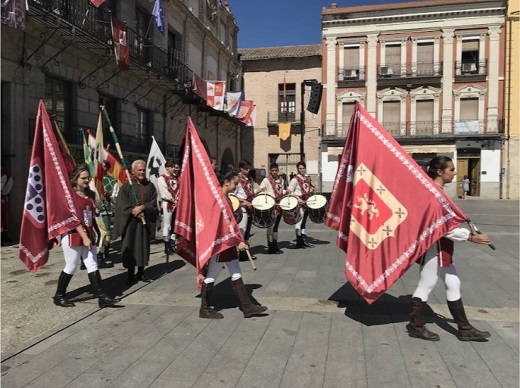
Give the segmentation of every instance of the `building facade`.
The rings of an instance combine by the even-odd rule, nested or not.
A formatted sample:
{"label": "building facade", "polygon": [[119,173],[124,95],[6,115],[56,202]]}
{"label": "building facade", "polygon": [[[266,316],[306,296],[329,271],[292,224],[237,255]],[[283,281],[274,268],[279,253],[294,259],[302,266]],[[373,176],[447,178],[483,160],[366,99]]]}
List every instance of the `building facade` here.
{"label": "building facade", "polygon": [[[256,169],[258,182],[269,170],[269,163],[278,162],[281,171],[289,177],[291,173],[297,173],[296,163],[303,159],[307,165],[307,171],[313,178],[315,183],[319,184],[320,170],[319,150],[320,142],[320,113],[313,114],[306,110],[311,96],[311,80],[321,82],[321,45],[303,45],[301,46],[288,46],[247,49],[240,49],[239,53],[243,69],[244,87],[247,99],[254,100],[257,107],[255,126],[242,136],[242,150],[245,158],[250,159]],[[279,136],[279,123],[286,123],[290,125],[290,135],[283,141]],[[304,136],[302,137],[302,120]]]}
{"label": "building facade", "polygon": [[[9,218],[14,235],[20,226],[38,101],[43,98],[48,111],[57,122],[77,160],[83,160],[81,129],[96,129],[99,106],[104,105],[108,112],[127,162],[147,157],[153,135],[167,158],[177,157],[184,137],[187,116],[191,116],[208,151],[224,165],[235,162],[240,153],[240,137],[245,125],[223,112],[211,109],[193,93],[193,73],[203,79],[227,81],[227,90],[241,91],[241,67],[237,52],[237,24],[227,5],[217,0],[179,0],[163,1],[164,33],[160,32],[152,15],[154,2],[142,0],[123,1],[107,0],[97,9],[88,1],[75,2],[44,0],[29,0],[27,12],[24,0],[11,0],[14,9],[2,13],[2,164],[16,179],[10,198]],[[111,16],[126,23],[126,43],[129,54],[128,69],[123,69],[117,65],[114,55]],[[108,128],[108,123],[104,122],[105,142],[113,144]]]}
{"label": "building facade", "polygon": [[491,198],[501,198],[503,172],[502,151],[504,130],[503,117],[505,22],[505,1],[471,0],[433,0],[421,2],[399,3],[340,8],[335,4],[322,10],[324,99],[322,112],[323,132],[321,153],[324,188],[331,190],[354,104],[359,101],[420,164],[438,155],[445,155],[453,158],[457,168],[457,183],[448,186],[448,195],[461,195],[461,181],[466,174],[472,182],[470,195]]}
{"label": "building facade", "polygon": [[507,6],[505,64],[504,113],[504,150],[503,157],[504,175],[502,192],[505,199],[520,199],[520,106],[520,2],[515,0],[508,0]]}

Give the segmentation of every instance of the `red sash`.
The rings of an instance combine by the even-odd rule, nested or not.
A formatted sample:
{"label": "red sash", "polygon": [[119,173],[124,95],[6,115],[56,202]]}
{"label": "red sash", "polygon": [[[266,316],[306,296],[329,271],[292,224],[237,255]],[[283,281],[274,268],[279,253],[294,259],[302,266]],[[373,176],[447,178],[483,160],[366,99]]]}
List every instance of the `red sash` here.
{"label": "red sash", "polygon": [[167,201],[167,212],[171,212],[176,208],[178,195],[179,192],[178,177],[172,176],[165,174],[163,176],[165,180],[168,191],[172,197],[174,201]]}
{"label": "red sash", "polygon": [[271,184],[276,202],[279,202],[281,198],[283,195],[283,189],[284,183],[283,178],[279,177],[276,181],[270,174],[268,178],[270,184]]}
{"label": "red sash", "polygon": [[313,187],[311,182],[310,177],[306,176],[302,179],[300,174],[298,174],[297,176],[296,174],[296,178],[300,187],[301,193],[302,191],[301,197],[303,200],[307,200],[310,194],[310,188]]}
{"label": "red sash", "polygon": [[245,177],[239,174],[239,181],[241,185],[245,192],[247,201],[251,202],[253,199],[255,195],[254,191],[254,187],[253,183],[249,177]]}

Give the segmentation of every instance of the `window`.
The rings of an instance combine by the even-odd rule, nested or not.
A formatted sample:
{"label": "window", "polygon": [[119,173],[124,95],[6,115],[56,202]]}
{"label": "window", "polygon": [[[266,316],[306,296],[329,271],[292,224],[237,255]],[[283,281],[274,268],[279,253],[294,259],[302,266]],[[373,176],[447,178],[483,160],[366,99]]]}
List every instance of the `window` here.
{"label": "window", "polygon": [[139,9],[136,9],[136,18],[137,32],[136,41],[134,42],[137,52],[137,56],[141,62],[146,63],[150,62],[150,52],[149,41],[150,35],[153,30],[150,26],[150,16],[145,13]]}
{"label": "window", "polygon": [[150,115],[151,117],[150,111],[138,108],[137,112],[136,135],[137,139],[144,142],[148,142],[150,133]]}
{"label": "window", "polygon": [[416,102],[416,129],[417,133],[421,134],[433,134],[433,116],[434,100],[421,100]]}
{"label": "window", "polygon": [[295,102],[296,94],[296,84],[293,83],[289,84],[278,84],[279,93],[279,114],[278,121],[294,122],[295,118],[296,110],[296,100]]}
{"label": "window", "polygon": [[400,112],[400,107],[401,101],[383,101],[383,126],[386,130],[392,134],[399,134],[400,132],[401,117]]}
{"label": "window", "polygon": [[183,67],[181,66],[183,61],[182,52],[182,37],[183,36],[174,31],[170,30],[168,32],[168,63],[169,75],[176,79],[179,79],[179,83],[183,81],[184,77],[187,77],[187,74],[184,74]]}
{"label": "window", "polygon": [[49,114],[50,115],[54,115],[57,122],[63,132],[66,132],[69,125],[70,103],[70,87],[67,82],[49,77],[45,77],[45,97],[44,95],[45,106]]}
{"label": "window", "polygon": [[462,50],[461,57],[462,69],[462,74],[469,73],[478,73],[479,51],[479,39],[473,40],[462,40]]}
{"label": "window", "polygon": [[[112,124],[113,128],[117,131],[118,127],[117,106],[117,100],[109,97],[100,95],[99,98],[99,105],[105,106],[105,108]],[[103,114],[103,127],[105,131],[109,130],[109,124]]]}
{"label": "window", "polygon": [[479,119],[478,114],[478,110],[479,100],[476,98],[471,98],[467,99],[460,99],[460,121],[476,121]]}
{"label": "window", "polygon": [[433,61],[434,63],[434,46],[432,42],[430,43],[417,43],[417,75],[434,75]]}
{"label": "window", "polygon": [[355,102],[348,102],[342,104],[342,133],[346,135],[346,134],[348,130],[355,104]]}
{"label": "window", "polygon": [[359,47],[345,47],[344,52],[344,79],[357,79],[359,75]]}
{"label": "window", "polygon": [[[381,67],[381,75],[389,75],[387,76],[395,75],[399,75],[401,67],[401,45],[400,44],[396,45],[390,45],[385,47],[385,65]],[[383,69],[386,68],[386,70]]]}

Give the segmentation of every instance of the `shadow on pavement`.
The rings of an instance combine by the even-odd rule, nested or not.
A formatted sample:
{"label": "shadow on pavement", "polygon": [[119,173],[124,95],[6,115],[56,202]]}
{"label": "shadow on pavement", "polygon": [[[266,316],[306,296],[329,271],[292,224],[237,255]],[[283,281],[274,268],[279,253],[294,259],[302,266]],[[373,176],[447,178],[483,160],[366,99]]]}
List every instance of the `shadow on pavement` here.
{"label": "shadow on pavement", "polygon": [[[228,278],[214,286],[213,293],[212,303],[216,311],[235,308],[239,307],[239,302],[233,293],[230,278]],[[261,305],[261,303],[255,299],[252,293],[254,289],[257,289],[263,287],[259,284],[245,284],[248,293],[250,298],[251,302],[258,305]]]}

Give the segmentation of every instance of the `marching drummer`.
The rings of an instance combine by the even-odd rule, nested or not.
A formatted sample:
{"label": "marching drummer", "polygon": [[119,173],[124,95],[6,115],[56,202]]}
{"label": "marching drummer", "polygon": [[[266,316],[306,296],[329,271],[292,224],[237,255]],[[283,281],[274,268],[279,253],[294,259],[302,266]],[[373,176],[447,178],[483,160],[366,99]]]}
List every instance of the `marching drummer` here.
{"label": "marching drummer", "polygon": [[305,228],[308,215],[308,211],[305,204],[310,195],[316,192],[315,188],[312,184],[310,176],[307,175],[306,170],[306,165],[303,161],[299,161],[296,166],[298,171],[295,177],[290,181],[288,189],[291,193],[298,197],[301,207],[299,212],[303,212],[303,216],[299,222],[295,224],[295,230],[297,243],[295,248],[315,247],[306,241],[306,232]]}
{"label": "marching drummer", "polygon": [[[246,242],[249,246],[249,240],[252,223],[252,219],[251,215],[252,211],[252,206],[251,202],[255,196],[254,185],[253,181],[249,175],[251,168],[250,162],[246,160],[241,160],[239,163],[239,182],[234,193],[240,200],[242,207],[242,219],[239,223],[239,227]],[[240,260],[244,261],[248,260],[246,256],[241,251]],[[254,260],[257,257],[252,256]]]}
{"label": "marching drummer", "polygon": [[279,203],[283,196],[290,193],[290,191],[285,189],[285,183],[283,178],[278,174],[279,170],[279,167],[277,163],[271,163],[270,167],[270,171],[267,177],[263,179],[260,185],[260,189],[264,191],[275,199],[277,207],[276,219],[274,225],[266,229],[267,232],[268,254],[280,254],[285,253],[277,246],[278,238],[278,228],[282,217],[282,213],[278,207]]}

